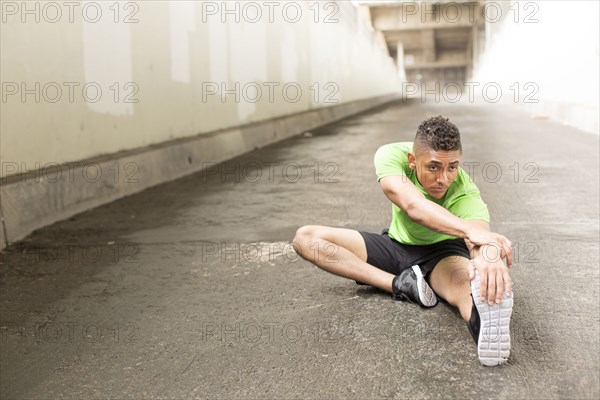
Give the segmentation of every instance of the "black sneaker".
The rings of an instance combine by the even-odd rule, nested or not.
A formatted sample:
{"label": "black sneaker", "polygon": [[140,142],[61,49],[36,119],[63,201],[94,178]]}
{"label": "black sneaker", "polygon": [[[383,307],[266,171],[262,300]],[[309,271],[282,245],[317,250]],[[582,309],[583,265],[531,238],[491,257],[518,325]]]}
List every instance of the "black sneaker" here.
{"label": "black sneaker", "polygon": [[427,308],[434,307],[437,303],[437,296],[426,281],[418,265],[416,265],[405,270],[399,275],[395,277],[392,283],[392,288],[393,292],[392,297],[395,300],[406,301],[418,304],[422,307]]}
{"label": "black sneaker", "polygon": [[477,345],[478,355],[479,360],[483,365],[490,366],[500,365],[506,363],[510,353],[510,336],[509,327],[513,303],[513,298],[504,294],[501,303],[490,306],[486,301],[481,301],[480,296],[480,279],[478,271],[475,269],[475,276],[471,283],[471,296],[473,300],[473,306],[470,319],[468,322],[469,329]]}

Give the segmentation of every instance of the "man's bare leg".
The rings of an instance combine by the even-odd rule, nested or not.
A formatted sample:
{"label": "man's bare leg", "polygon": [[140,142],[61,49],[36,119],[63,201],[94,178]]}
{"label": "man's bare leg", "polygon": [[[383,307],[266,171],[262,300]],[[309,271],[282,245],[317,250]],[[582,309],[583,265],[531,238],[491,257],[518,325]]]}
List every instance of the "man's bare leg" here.
{"label": "man's bare leg", "polygon": [[430,274],[429,279],[429,284],[436,294],[444,299],[450,304],[458,308],[462,318],[466,321],[470,319],[473,304],[471,296],[471,290],[470,279],[468,275],[468,269],[469,261],[467,258],[459,256],[449,256],[438,262]]}
{"label": "man's bare leg", "polygon": [[293,247],[300,256],[321,268],[333,274],[370,285],[392,293],[392,282],[395,276],[367,263],[367,252],[364,240],[359,232],[355,230],[314,225],[308,225],[298,229],[293,241]]}
{"label": "man's bare leg", "polygon": [[[473,305],[473,299],[471,295],[471,281],[468,275],[469,260],[465,257],[453,256],[445,258],[438,263],[430,275],[430,285],[436,293],[458,308],[477,344],[477,354],[480,362],[487,366],[494,366],[506,363],[510,354],[510,318],[512,311],[513,301],[512,296],[505,296],[499,304],[477,301],[476,309]],[[472,310],[477,313],[474,319],[470,321]],[[479,291],[476,284],[474,289],[476,296]]]}

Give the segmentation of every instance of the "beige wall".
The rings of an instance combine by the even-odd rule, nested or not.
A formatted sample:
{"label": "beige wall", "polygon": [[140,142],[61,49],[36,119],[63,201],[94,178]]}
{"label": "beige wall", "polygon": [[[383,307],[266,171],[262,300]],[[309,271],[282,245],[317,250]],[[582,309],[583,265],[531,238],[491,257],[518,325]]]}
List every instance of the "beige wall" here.
{"label": "beige wall", "polygon": [[[271,8],[257,1],[259,8],[247,8],[239,2],[239,12],[224,15],[221,2],[142,2],[120,3],[118,16],[112,2],[77,3],[72,9],[57,1],[58,9],[36,2],[26,4],[31,13],[26,13],[22,2],[3,2],[1,40],[2,106],[0,156],[5,175],[54,163],[70,162],[277,117],[401,91],[401,80],[391,58],[351,2],[327,2],[315,7],[313,2],[277,2],[278,6]],[[209,94],[208,90],[223,85],[232,90],[239,81],[238,102],[232,93],[222,101],[222,93]],[[256,102],[256,86],[262,90],[262,99]],[[97,6],[101,6],[101,16],[96,18]],[[282,87],[288,84],[287,99]],[[269,98],[269,87],[273,89],[273,99]],[[132,23],[124,23],[128,15]],[[303,94],[295,95],[298,87]],[[257,19],[257,9],[263,14]]]}

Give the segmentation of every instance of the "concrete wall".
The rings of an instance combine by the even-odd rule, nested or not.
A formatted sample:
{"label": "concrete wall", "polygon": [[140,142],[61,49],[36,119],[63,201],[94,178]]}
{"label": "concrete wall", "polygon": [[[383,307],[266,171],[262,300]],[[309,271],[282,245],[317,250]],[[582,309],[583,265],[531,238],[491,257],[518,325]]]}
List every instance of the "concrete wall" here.
{"label": "concrete wall", "polygon": [[[162,1],[126,3],[117,16],[112,2],[95,2],[101,9],[102,16],[95,23],[96,7],[75,7],[71,23],[67,7],[61,7],[62,17],[54,24],[56,11],[42,2],[3,2],[3,19],[1,36],[3,97],[1,159],[6,162],[26,163],[27,169],[34,169],[36,164],[69,162],[282,116],[399,91],[401,86],[395,66],[350,2],[332,2],[310,9],[311,2],[278,3],[271,11],[261,2],[258,9],[248,8],[242,3],[225,3],[231,14],[225,14],[222,2]],[[233,93],[222,99],[221,86],[228,91],[237,89],[238,101]],[[74,88],[73,100],[69,99],[69,86]],[[88,102],[81,92],[86,84]],[[269,98],[269,87],[273,89],[273,98]],[[96,88],[102,89],[102,95],[96,95]],[[257,101],[257,88],[263,92]],[[12,173],[3,168],[2,176]],[[25,6],[34,13],[26,15]],[[56,96],[58,87],[63,96]],[[134,21],[125,24],[126,17]]]}
{"label": "concrete wall", "polygon": [[2,2],[1,50],[2,108],[0,150],[3,177],[1,186],[2,245],[20,239],[37,228],[145,188],[201,170],[207,164],[217,162],[398,98],[403,84],[397,69],[380,39],[351,2],[276,2],[270,6],[260,2],[220,2],[164,1],[119,3],[109,2],[76,3]]}
{"label": "concrete wall", "polygon": [[[502,2],[502,19],[496,22],[491,10],[486,22],[485,50],[476,63],[471,81],[482,84],[497,82],[502,88],[501,100],[513,103],[533,113],[545,115],[581,129],[599,134],[599,119],[598,115],[600,86],[599,77],[599,3],[594,1],[571,1],[567,2],[537,1],[517,2]],[[490,98],[497,98],[490,90]]]}

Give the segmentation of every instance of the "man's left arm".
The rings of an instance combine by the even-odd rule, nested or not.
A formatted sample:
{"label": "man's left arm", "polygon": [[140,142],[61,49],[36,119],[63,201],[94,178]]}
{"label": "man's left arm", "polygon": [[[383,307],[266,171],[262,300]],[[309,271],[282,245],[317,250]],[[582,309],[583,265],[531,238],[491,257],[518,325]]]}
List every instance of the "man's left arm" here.
{"label": "man's left arm", "polygon": [[[480,296],[484,302],[486,298],[490,303],[500,303],[504,292],[508,294],[512,293],[512,281],[509,275],[507,267],[502,259],[502,250],[500,244],[489,244],[481,246],[477,246],[465,239],[465,242],[470,252],[471,258],[471,262],[469,268],[469,275],[470,279],[474,279],[474,269],[478,269],[480,276]],[[485,230],[490,231],[490,227],[487,221],[481,220],[469,220],[468,222],[474,227]]]}

